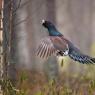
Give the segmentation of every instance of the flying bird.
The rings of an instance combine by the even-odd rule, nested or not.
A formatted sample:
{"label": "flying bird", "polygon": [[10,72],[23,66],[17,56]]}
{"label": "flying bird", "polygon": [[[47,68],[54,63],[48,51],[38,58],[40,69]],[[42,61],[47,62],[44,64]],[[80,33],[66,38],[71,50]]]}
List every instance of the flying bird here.
{"label": "flying bird", "polygon": [[95,63],[95,58],[93,58],[89,56],[84,54],[76,47],[72,44],[72,42],[67,39],[63,36],[64,35],[60,33],[57,29],[54,24],[49,21],[42,20],[42,26],[46,28],[48,31],[49,35],[46,37],[42,38],[42,39],[37,48],[36,53],[37,55],[43,58],[48,58],[48,57],[53,55],[54,54],[57,56],[68,56],[75,61],[77,61],[84,64],[84,63],[88,64],[89,63]]}

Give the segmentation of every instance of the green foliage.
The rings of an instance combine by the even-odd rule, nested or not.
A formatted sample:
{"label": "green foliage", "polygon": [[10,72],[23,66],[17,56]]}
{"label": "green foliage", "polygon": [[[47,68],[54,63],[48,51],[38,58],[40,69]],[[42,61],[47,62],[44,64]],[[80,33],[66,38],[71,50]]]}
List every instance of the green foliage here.
{"label": "green foliage", "polygon": [[[92,79],[86,76],[76,77],[72,75],[67,78],[70,80],[70,83],[68,87],[65,83],[67,81],[65,80],[66,78],[65,74],[63,79],[62,76],[58,79],[60,80],[49,80],[48,82],[46,81],[42,81],[43,78],[40,76],[42,75],[38,76],[37,74],[38,82],[39,83],[32,83],[32,77],[29,81],[29,77],[27,72],[24,71],[20,73],[19,78],[17,85],[18,86],[14,86],[10,79],[8,78],[7,78],[2,81],[0,81],[1,85],[2,83],[2,87],[4,94],[5,95],[85,95],[86,92],[89,95],[94,95],[95,91],[95,79]],[[41,77],[42,79],[41,78],[42,84],[39,80]],[[33,80],[35,80],[37,82],[34,78]]]}
{"label": "green foliage", "polygon": [[20,84],[24,84],[22,83],[27,80],[28,76],[27,76],[26,72],[23,71],[20,76]]}
{"label": "green foliage", "polygon": [[[7,77],[1,81],[2,86],[4,94],[5,95],[26,95],[26,91],[22,88],[17,89],[13,84],[9,78]],[[25,80],[27,79],[27,75],[23,72],[20,76],[20,84],[22,85]]]}
{"label": "green foliage", "polygon": [[40,91],[35,94],[36,95],[45,95]]}
{"label": "green foliage", "polygon": [[12,84],[10,80],[7,78],[8,79],[4,79],[2,82],[2,86],[4,94],[5,95],[16,95],[16,93],[15,89]]}

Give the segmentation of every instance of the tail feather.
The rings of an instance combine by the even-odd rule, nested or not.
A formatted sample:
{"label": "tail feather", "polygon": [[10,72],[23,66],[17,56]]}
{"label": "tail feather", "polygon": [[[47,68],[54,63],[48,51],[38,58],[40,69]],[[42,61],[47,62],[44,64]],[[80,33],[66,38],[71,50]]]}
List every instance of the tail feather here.
{"label": "tail feather", "polygon": [[91,58],[90,60],[94,63],[95,63],[95,58]]}
{"label": "tail feather", "polygon": [[74,60],[84,64],[85,63],[86,64],[90,64],[88,63],[93,64],[95,63],[95,58],[89,57],[91,56],[84,55],[80,53],[76,52],[78,53],[75,52],[71,52],[73,53],[69,53],[70,58]]}

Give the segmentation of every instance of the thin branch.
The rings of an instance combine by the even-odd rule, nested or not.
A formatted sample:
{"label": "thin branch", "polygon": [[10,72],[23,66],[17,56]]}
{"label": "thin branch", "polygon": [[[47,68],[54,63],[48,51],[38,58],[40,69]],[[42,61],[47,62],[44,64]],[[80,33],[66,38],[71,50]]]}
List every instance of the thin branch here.
{"label": "thin branch", "polygon": [[14,15],[20,7],[21,3],[21,0],[19,0],[18,6],[16,8],[13,12]]}
{"label": "thin branch", "polygon": [[27,22],[28,16],[26,19],[19,21],[16,25],[15,23],[14,27],[20,24],[25,22],[26,20]]}

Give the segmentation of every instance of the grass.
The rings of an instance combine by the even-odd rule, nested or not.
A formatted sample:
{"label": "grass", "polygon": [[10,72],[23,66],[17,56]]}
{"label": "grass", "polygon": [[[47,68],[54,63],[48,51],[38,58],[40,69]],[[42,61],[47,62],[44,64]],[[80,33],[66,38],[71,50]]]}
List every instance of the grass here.
{"label": "grass", "polygon": [[40,73],[32,71],[20,71],[19,73],[18,71],[17,77],[17,81],[16,86],[13,86],[13,85],[9,78],[5,79],[2,81],[1,81],[3,92],[4,90],[4,95],[95,95],[95,79],[91,79],[90,77],[84,76],[76,76],[70,75],[72,76],[67,76],[66,74],[62,75],[59,76],[58,80],[54,81],[56,80],[47,80],[45,75],[42,73]]}

